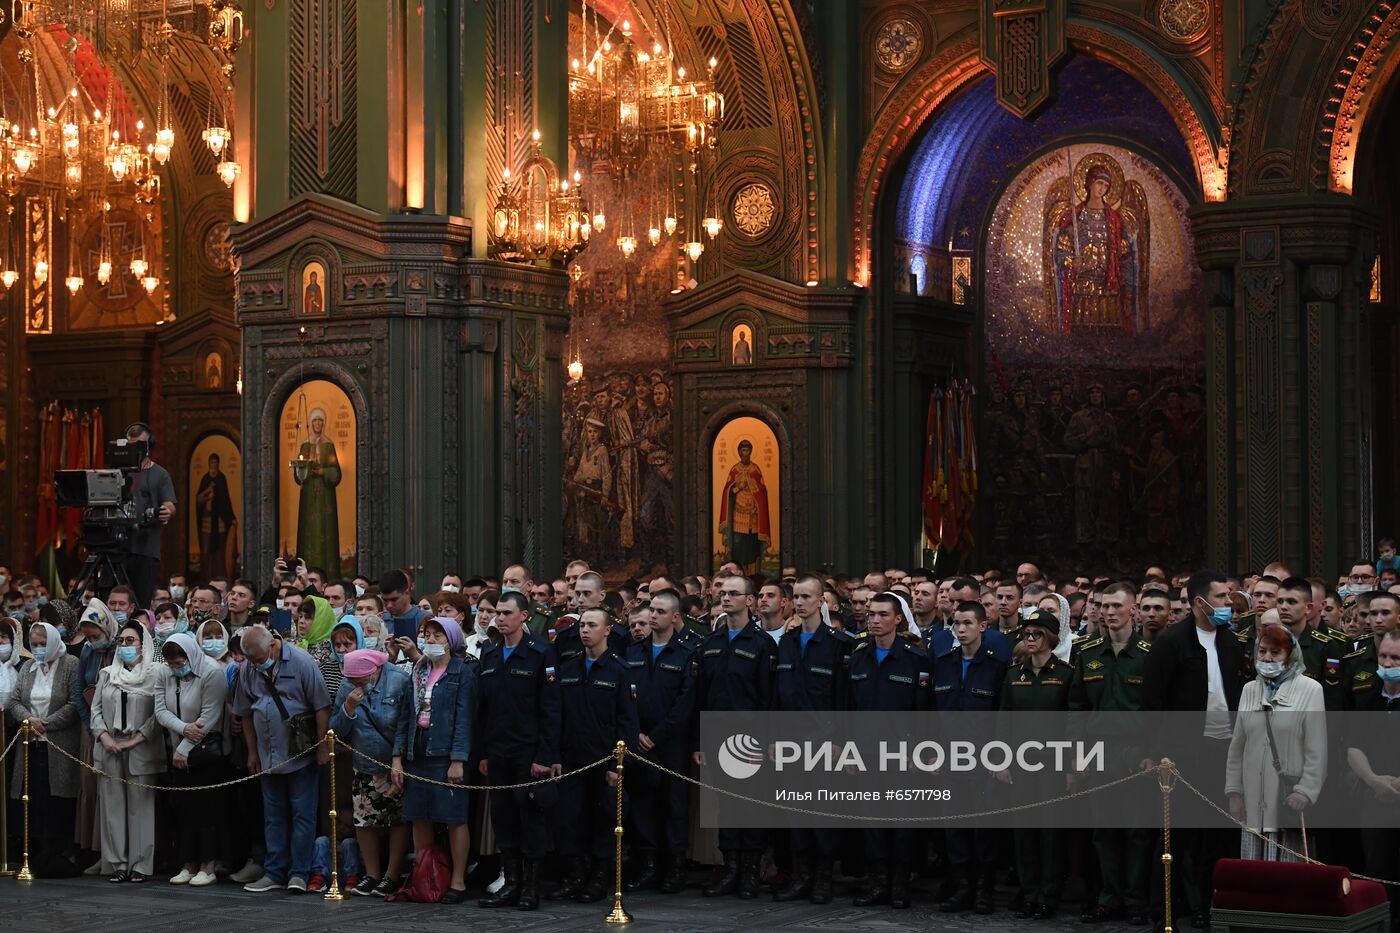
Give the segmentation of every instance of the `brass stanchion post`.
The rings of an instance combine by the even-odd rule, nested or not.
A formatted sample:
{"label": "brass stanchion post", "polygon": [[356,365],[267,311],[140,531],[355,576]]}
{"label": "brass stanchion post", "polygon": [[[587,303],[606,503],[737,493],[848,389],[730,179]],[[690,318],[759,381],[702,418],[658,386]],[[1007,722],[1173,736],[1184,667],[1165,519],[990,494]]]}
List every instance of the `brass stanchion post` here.
{"label": "brass stanchion post", "polygon": [[[9,869],[8,848],[8,771],[4,766],[3,754],[0,754],[0,877],[9,877],[15,874]],[[0,713],[0,753],[8,747],[8,739],[4,716]]]}
{"label": "brass stanchion post", "polygon": [[616,801],[615,852],[615,880],[614,903],[611,911],[604,919],[606,924],[627,924],[633,922],[633,917],[624,910],[623,903],[622,867],[623,816],[623,784],[624,762],[627,749],[625,742],[618,741],[615,750],[617,772]]}
{"label": "brass stanchion post", "polygon": [[23,821],[23,853],[21,867],[16,877],[20,881],[28,882],[34,880],[29,865],[29,810],[30,792],[29,781],[30,739],[32,729],[27,719],[22,723],[22,734],[24,761],[24,781],[22,791]]}
{"label": "brass stanchion post", "polygon": [[1162,758],[1158,768],[1158,777],[1162,795],[1163,819],[1163,849],[1162,860],[1164,876],[1164,933],[1173,933],[1172,888],[1172,870],[1170,796],[1176,782],[1174,763],[1168,758]]}
{"label": "brass stanchion post", "polygon": [[325,736],[329,751],[330,783],[330,840],[332,871],[330,887],[324,896],[326,900],[339,901],[345,899],[339,884],[338,870],[337,807],[336,784],[336,736],[333,730],[328,730]]}

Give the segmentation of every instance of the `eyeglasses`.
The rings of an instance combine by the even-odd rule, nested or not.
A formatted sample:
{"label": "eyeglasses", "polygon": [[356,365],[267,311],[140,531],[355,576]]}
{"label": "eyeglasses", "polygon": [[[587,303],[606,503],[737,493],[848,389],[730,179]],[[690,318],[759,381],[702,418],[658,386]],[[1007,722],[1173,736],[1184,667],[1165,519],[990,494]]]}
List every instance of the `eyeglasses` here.
{"label": "eyeglasses", "polygon": [[1039,640],[1043,640],[1045,637],[1045,632],[1032,630],[1024,633],[1022,637],[1024,641]]}
{"label": "eyeglasses", "polygon": [[132,636],[125,636],[118,639],[118,646],[138,646],[140,642],[139,638]]}

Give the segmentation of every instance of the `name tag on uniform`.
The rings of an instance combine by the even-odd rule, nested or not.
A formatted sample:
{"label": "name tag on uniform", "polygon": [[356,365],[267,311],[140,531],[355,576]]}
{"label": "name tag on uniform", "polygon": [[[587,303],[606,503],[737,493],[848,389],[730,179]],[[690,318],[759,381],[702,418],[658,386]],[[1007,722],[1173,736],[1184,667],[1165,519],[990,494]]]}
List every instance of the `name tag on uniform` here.
{"label": "name tag on uniform", "polygon": [[639,668],[644,666],[644,660],[629,660],[628,662],[629,666]]}
{"label": "name tag on uniform", "polygon": [[614,681],[597,680],[592,683],[596,687],[610,689],[616,689],[616,682]]}
{"label": "name tag on uniform", "polygon": [[892,674],[887,678],[891,682],[909,684],[913,684],[913,678],[908,676],[902,675]]}
{"label": "name tag on uniform", "polygon": [[1063,686],[1066,682],[1057,678],[1049,678],[1041,681],[1041,685],[1048,685]]}
{"label": "name tag on uniform", "polygon": [[716,656],[722,654],[722,648],[716,648],[714,649],[709,649],[704,652],[704,655],[708,657],[711,656]]}
{"label": "name tag on uniform", "polygon": [[948,684],[944,685],[934,685],[934,693],[942,693],[950,691],[952,688],[952,684]]}
{"label": "name tag on uniform", "polygon": [[580,683],[580,677],[567,677],[560,680],[561,685],[576,685]]}
{"label": "name tag on uniform", "polygon": [[1101,674],[1094,675],[1086,675],[1083,679],[1085,683],[1100,681],[1104,680],[1105,675]]}
{"label": "name tag on uniform", "polygon": [[526,677],[533,677],[534,671],[528,668],[511,668],[511,674],[515,676]]}
{"label": "name tag on uniform", "polygon": [[486,676],[491,675],[497,673],[498,669],[499,668],[493,667],[485,669],[481,672],[481,676]]}
{"label": "name tag on uniform", "polygon": [[1144,678],[1141,676],[1125,676],[1125,682],[1130,685],[1139,685],[1143,683]]}
{"label": "name tag on uniform", "polygon": [[860,681],[866,679],[869,675],[866,673],[859,673],[850,675],[850,681]]}
{"label": "name tag on uniform", "polygon": [[833,671],[830,669],[818,667],[813,667],[809,669],[810,673],[828,676],[833,676]]}
{"label": "name tag on uniform", "polygon": [[779,671],[789,671],[793,670],[794,666],[792,663],[779,663],[776,669]]}
{"label": "name tag on uniform", "polygon": [[983,697],[993,697],[995,692],[979,688],[973,688],[971,692],[975,695]]}
{"label": "name tag on uniform", "polygon": [[742,649],[736,649],[734,653],[738,656],[750,659],[756,659],[756,653],[746,651]]}
{"label": "name tag on uniform", "polygon": [[681,672],[683,669],[681,665],[669,663],[663,663],[659,665],[660,669],[675,672]]}

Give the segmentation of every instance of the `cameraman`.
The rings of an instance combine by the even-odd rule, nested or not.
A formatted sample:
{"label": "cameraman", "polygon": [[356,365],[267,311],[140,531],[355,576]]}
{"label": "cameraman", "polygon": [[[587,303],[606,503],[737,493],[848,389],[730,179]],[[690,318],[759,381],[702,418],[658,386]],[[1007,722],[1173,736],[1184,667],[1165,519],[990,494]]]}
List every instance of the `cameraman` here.
{"label": "cameraman", "polygon": [[157,445],[148,426],[142,422],[135,422],[126,429],[127,442],[146,442],[147,455],[132,480],[132,492],[137,515],[143,519],[149,514],[154,514],[155,522],[143,524],[132,534],[126,566],[130,584],[136,593],[140,606],[149,608],[157,578],[157,567],[161,554],[161,527],[170,521],[176,510],[176,498],[172,480],[169,473],[150,458]]}

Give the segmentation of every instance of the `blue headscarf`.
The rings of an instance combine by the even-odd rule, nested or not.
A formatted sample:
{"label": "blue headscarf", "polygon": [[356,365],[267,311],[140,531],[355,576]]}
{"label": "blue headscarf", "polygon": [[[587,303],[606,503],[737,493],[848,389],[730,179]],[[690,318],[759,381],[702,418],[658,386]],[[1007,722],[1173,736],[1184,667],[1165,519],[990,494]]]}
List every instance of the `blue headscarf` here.
{"label": "blue headscarf", "polygon": [[[362,628],[357,618],[352,616],[346,616],[333,627],[331,634],[332,647],[333,647],[334,635],[335,631],[343,627],[351,630],[355,636],[356,646],[354,650],[365,649],[364,637]],[[337,653],[337,660],[343,663],[341,656]]]}

